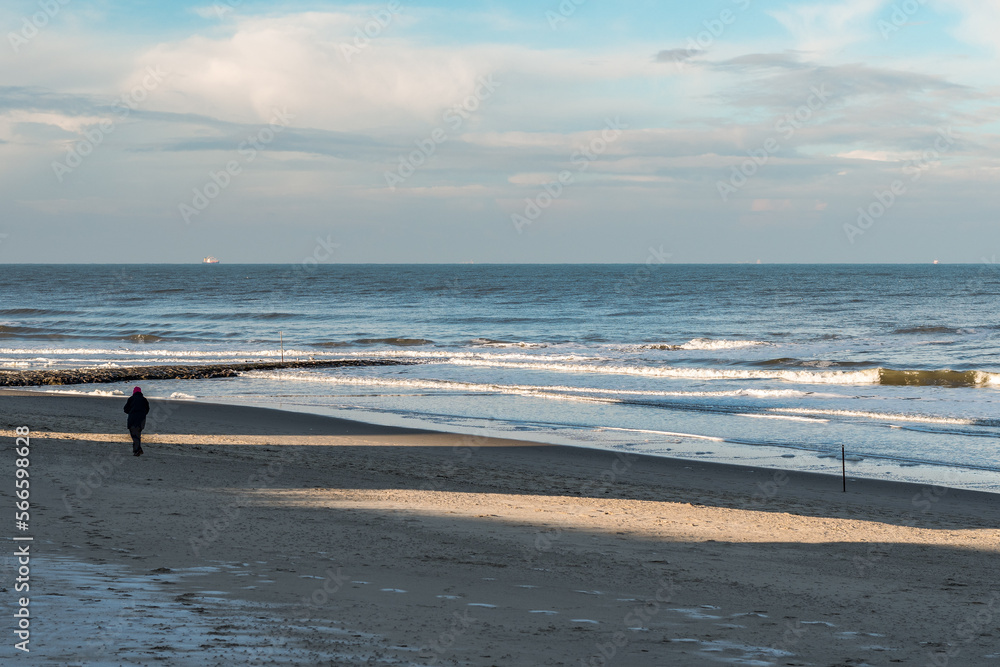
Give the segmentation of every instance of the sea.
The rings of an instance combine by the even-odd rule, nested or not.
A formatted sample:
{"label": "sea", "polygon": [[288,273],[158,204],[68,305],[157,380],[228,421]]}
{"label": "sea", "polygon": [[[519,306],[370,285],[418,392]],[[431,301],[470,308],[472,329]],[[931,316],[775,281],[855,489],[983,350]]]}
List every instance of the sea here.
{"label": "sea", "polygon": [[[394,359],[407,365],[247,372],[236,378],[142,382],[147,396],[281,408],[378,423],[678,458],[841,475],[907,481],[1000,493],[1000,266],[983,265],[226,265],[5,265],[0,270],[0,369],[51,369],[289,359]],[[43,391],[126,396],[134,383],[38,388]]]}

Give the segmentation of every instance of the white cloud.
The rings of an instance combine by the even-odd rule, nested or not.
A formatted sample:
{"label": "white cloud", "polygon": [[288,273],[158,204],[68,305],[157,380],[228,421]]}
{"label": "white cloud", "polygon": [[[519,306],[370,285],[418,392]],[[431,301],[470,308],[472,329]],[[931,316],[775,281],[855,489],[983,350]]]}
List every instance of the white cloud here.
{"label": "white cloud", "polygon": [[834,157],[849,159],[884,162],[896,162],[912,158],[912,154],[904,154],[896,152],[884,151],[875,151],[859,149],[834,154]]}
{"label": "white cloud", "polygon": [[266,122],[274,108],[286,108],[297,117],[295,125],[341,131],[395,127],[438,120],[443,108],[461,101],[475,91],[479,77],[490,73],[490,65],[484,55],[440,48],[414,46],[392,36],[393,25],[358,51],[345,51],[345,45],[352,45],[354,28],[364,24],[366,16],[341,13],[306,13],[277,18],[245,18],[237,21],[233,34],[217,38],[194,36],[179,42],[161,44],[139,57],[139,68],[156,67],[173,73],[157,93],[156,109],[180,113],[196,113],[242,123]]}
{"label": "white cloud", "polygon": [[796,48],[806,51],[833,53],[846,46],[877,34],[875,30],[877,13],[888,0],[845,0],[841,2],[802,5],[791,7],[784,11],[773,11],[769,13],[786,28],[798,42]]}
{"label": "white cloud", "polygon": [[938,0],[942,5],[956,9],[962,13],[963,17],[958,26],[952,32],[955,37],[966,43],[983,47],[994,53],[1000,52],[1000,0]]}
{"label": "white cloud", "polygon": [[26,110],[16,109],[0,115],[0,139],[12,139],[15,132],[14,126],[21,124],[38,124],[55,126],[69,133],[82,134],[83,130],[107,119],[105,117],[95,116],[73,116],[59,113],[30,111]]}
{"label": "white cloud", "polygon": [[508,182],[513,185],[524,186],[540,186],[554,182],[559,179],[555,173],[550,172],[548,173],[520,173],[512,175],[508,178]]}

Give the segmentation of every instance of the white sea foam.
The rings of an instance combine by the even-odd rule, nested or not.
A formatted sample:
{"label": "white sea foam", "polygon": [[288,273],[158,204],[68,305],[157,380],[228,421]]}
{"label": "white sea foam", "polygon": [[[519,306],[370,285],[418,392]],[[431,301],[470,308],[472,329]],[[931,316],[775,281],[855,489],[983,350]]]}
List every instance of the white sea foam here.
{"label": "white sea foam", "polygon": [[636,429],[613,427],[602,427],[598,430],[618,431],[627,432],[644,433],[694,439],[707,440],[717,442],[727,442],[724,438],[713,436],[709,436],[694,434],[656,430],[642,429]]}
{"label": "white sea foam", "polygon": [[846,417],[856,417],[883,420],[959,425],[974,425],[978,421],[967,418],[897,413],[888,413],[869,411],[798,408],[770,408],[769,410],[786,413],[811,415],[815,414]]}
{"label": "white sea foam", "polygon": [[471,343],[478,346],[496,348],[519,348],[540,349],[548,346],[543,343],[515,342],[500,341],[480,338],[478,338],[471,341]]}
{"label": "white sea foam", "polygon": [[504,352],[475,352],[435,350],[392,350],[353,351],[339,353],[344,357],[379,358],[397,358],[419,360],[441,360],[448,361],[465,359],[486,361],[527,360],[569,361],[573,362],[586,361],[597,361],[603,358],[591,355],[571,354],[552,354]]}
{"label": "white sea foam", "polygon": [[561,385],[515,385],[491,384],[444,380],[392,378],[377,376],[365,377],[321,374],[307,370],[303,371],[249,371],[242,373],[242,377],[291,380],[296,381],[372,387],[389,387],[419,389],[438,389],[452,391],[471,391],[497,393],[548,393],[559,394],[566,398],[573,398],[573,394],[601,395],[610,398],[622,396],[697,398],[707,397],[794,398],[809,396],[840,396],[829,394],[817,394],[795,390],[740,389],[727,391],[670,391],[610,389]]}
{"label": "white sea foam", "polygon": [[[540,358],[553,361],[585,361],[600,360],[601,357],[577,354],[543,354],[535,353],[429,350],[383,349],[325,351],[286,348],[283,352],[279,349],[231,350],[180,350],[137,348],[0,348],[0,354],[23,355],[81,355],[94,357],[137,358],[152,361],[159,359],[172,360],[189,358],[202,360],[217,359],[244,360],[248,359],[279,358],[283,355],[287,359],[323,359],[374,358],[423,360],[461,358],[492,360],[528,360]],[[517,345],[512,347],[532,347]]]}
{"label": "white sea foam", "polygon": [[699,338],[690,340],[690,341],[679,346],[682,350],[707,350],[736,349],[769,345],[769,343],[763,341],[749,340],[745,341],[741,340],[711,339]]}
{"label": "white sea foam", "polygon": [[74,395],[104,396],[111,397],[124,396],[125,394],[119,390],[102,390],[98,389],[89,391],[74,390],[68,389],[44,389],[39,391],[42,393],[48,393]]}
{"label": "white sea foam", "polygon": [[637,366],[570,364],[558,364],[547,362],[517,362],[454,358],[449,363],[459,365],[556,371],[567,373],[589,373],[710,380],[717,379],[749,379],[758,380],[771,379],[806,384],[877,384],[880,379],[880,368],[850,371],[806,371],[733,369]]}
{"label": "white sea foam", "polygon": [[755,418],[778,419],[792,421],[823,423],[827,423],[831,420],[825,419],[787,415],[768,414],[736,413],[736,416],[739,416]]}

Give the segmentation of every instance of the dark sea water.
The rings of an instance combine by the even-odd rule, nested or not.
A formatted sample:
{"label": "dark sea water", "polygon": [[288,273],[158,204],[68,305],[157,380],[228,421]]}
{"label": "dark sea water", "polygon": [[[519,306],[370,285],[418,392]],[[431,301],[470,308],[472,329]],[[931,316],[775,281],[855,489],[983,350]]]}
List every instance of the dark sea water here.
{"label": "dark sea water", "polygon": [[[0,268],[0,367],[32,369],[266,359],[280,355],[279,331],[287,358],[374,357],[416,361],[408,366],[249,373],[236,379],[145,382],[147,395],[269,405],[381,422],[672,456],[839,473],[842,444],[852,475],[925,481],[1000,492],[1000,269],[993,265],[551,265],[298,265],[8,265]],[[127,392],[131,386],[86,385],[73,391]]]}

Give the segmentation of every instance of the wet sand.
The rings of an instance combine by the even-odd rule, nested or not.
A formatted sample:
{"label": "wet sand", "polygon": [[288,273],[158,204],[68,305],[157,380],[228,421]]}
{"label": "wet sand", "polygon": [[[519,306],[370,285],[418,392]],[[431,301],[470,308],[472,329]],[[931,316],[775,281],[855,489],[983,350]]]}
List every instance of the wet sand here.
{"label": "wet sand", "polygon": [[[32,429],[33,636],[33,664],[192,664],[641,665],[1000,665],[1000,497],[990,494],[867,480],[850,481],[846,495],[838,478],[387,427],[275,410],[154,400],[141,458],[132,457],[120,399],[0,392],[0,438],[12,445],[16,425]],[[13,606],[13,559],[6,555],[4,604]],[[12,503],[14,467],[9,461],[6,497]],[[11,640],[0,655],[14,654]]]}

